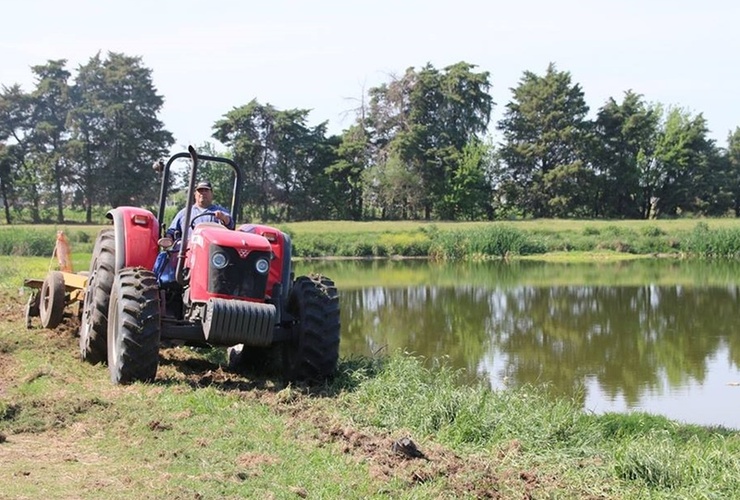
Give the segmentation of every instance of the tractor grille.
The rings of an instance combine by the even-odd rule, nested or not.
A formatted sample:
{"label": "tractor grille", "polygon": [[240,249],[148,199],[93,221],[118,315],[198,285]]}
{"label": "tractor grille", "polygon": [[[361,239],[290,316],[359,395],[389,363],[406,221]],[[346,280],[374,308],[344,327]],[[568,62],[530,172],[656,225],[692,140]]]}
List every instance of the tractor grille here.
{"label": "tractor grille", "polygon": [[261,258],[265,258],[269,260],[271,256],[269,252],[262,252],[252,251],[244,258],[239,256],[238,251],[234,248],[217,245],[210,245],[210,259],[212,263],[214,254],[223,253],[227,258],[227,263],[224,268],[218,269],[211,264],[209,271],[208,289],[210,293],[235,297],[252,298],[261,300],[265,298],[268,273],[258,273],[255,268],[256,261]]}

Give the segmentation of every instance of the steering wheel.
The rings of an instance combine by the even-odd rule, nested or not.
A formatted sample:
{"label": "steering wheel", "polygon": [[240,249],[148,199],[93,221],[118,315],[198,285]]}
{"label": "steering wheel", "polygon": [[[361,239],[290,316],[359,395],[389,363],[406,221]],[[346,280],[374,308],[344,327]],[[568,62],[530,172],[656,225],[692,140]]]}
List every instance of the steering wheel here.
{"label": "steering wheel", "polygon": [[201,213],[194,217],[191,221],[190,225],[191,229],[195,229],[195,222],[198,218],[210,216],[214,218],[217,222],[219,224],[223,226],[225,226],[225,225],[222,221],[217,218],[216,217],[216,213],[211,211],[207,211],[202,213]]}

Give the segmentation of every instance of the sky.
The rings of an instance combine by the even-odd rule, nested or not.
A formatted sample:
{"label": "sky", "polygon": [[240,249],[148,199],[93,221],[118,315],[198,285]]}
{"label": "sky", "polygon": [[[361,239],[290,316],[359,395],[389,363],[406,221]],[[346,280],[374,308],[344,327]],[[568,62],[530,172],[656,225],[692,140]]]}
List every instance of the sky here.
{"label": "sky", "polygon": [[679,107],[695,116],[701,112],[708,123],[709,137],[725,148],[728,134],[740,126],[740,28],[740,2],[733,0],[331,0],[200,1],[192,0],[28,0],[3,2],[4,23],[0,35],[0,85],[17,84],[31,92],[34,82],[30,67],[63,58],[72,74],[98,52],[104,56],[110,51],[141,57],[143,66],[151,69],[154,87],[165,100],[159,118],[175,137],[174,152],[212,140],[212,125],[232,109],[254,100],[282,109],[308,109],[309,126],[328,121],[328,133],[339,133],[350,125],[368,89],[386,83],[410,67],[419,69],[428,63],[439,70],[462,61],[476,65],[475,71],[489,71],[494,106],[490,132],[496,140],[495,126],[526,70],[544,76],[549,63],[570,74],[572,83],[581,85],[592,118],[610,97],[620,103],[627,89],[641,94],[647,102]]}

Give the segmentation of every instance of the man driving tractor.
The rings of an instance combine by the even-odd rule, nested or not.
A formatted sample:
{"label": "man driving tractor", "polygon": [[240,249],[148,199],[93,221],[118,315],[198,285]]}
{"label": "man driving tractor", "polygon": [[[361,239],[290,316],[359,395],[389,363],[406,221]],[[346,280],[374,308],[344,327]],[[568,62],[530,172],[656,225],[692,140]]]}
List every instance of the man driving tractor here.
{"label": "man driving tractor", "polygon": [[[219,222],[229,229],[235,229],[235,222],[228,209],[218,204],[213,203],[213,192],[211,183],[208,181],[201,181],[196,186],[194,197],[195,202],[191,210],[190,220],[196,225],[202,222]],[[182,226],[185,219],[186,212],[186,208],[182,208],[176,215],[166,232],[165,237],[160,240],[160,245],[166,248],[172,246],[174,240],[178,239],[183,235]],[[197,216],[211,211],[212,215]]]}

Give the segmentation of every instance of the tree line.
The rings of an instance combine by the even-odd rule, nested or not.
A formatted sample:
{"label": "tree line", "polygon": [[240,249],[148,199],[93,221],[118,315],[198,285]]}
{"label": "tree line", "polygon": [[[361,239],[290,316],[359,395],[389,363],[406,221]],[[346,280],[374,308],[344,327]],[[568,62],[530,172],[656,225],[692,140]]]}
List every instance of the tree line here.
{"label": "tree line", "polygon": [[[361,96],[353,123],[339,135],[327,135],[327,122],[309,127],[307,109],[282,109],[255,100],[227,111],[212,127],[212,137],[227,149],[218,153],[212,143],[203,141],[207,153],[232,157],[245,171],[242,213],[237,218],[276,222],[319,219],[365,220],[374,219],[476,220],[542,217],[626,218],[637,219],[691,215],[722,216],[740,214],[740,128],[729,134],[725,149],[709,138],[707,121],[678,107],[649,102],[641,95],[629,89],[618,99],[608,98],[591,120],[582,87],[551,63],[542,75],[525,70],[499,122],[491,124],[493,106],[491,75],[464,61],[438,70],[429,63],[419,69],[411,67]],[[155,206],[160,185],[151,164],[166,155],[175,140],[157,116],[164,102],[141,58],[110,52],[104,57],[98,53],[71,74],[62,58],[31,67],[36,83],[29,93],[16,84],[0,87],[0,192],[6,221],[65,222],[65,208],[82,210],[90,223],[95,209],[122,205]],[[227,193],[229,180],[215,174],[213,181]],[[501,137],[496,143],[490,133],[492,125]],[[182,178],[171,189],[182,188]]]}

